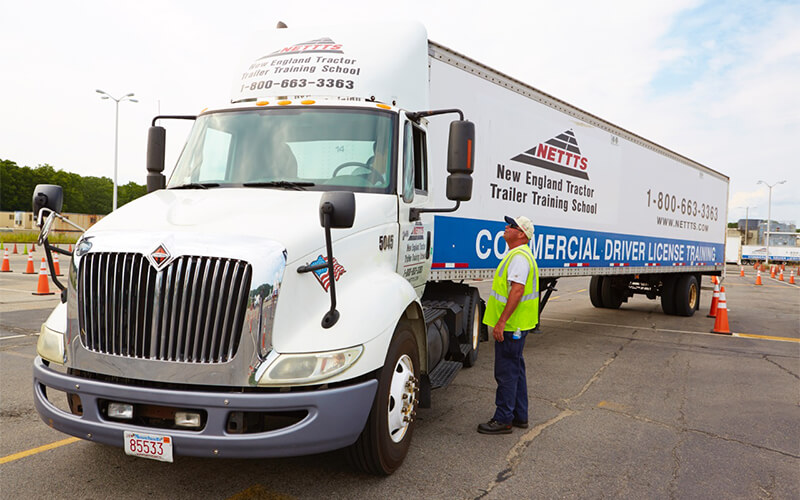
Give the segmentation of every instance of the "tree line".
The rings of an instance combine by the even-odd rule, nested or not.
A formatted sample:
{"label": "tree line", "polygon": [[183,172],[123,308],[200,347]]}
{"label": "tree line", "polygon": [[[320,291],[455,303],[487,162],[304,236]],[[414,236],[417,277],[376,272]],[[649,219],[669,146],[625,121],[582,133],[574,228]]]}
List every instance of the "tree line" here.
{"label": "tree line", "polygon": [[[60,170],[46,164],[33,168],[25,166],[18,166],[14,161],[0,159],[0,211],[31,211],[33,190],[37,184],[54,184],[62,186],[64,194],[63,212],[105,215],[111,212],[113,200],[113,183],[110,178],[86,176]],[[118,206],[121,206],[147,193],[146,186],[130,182],[124,185],[118,185]]]}

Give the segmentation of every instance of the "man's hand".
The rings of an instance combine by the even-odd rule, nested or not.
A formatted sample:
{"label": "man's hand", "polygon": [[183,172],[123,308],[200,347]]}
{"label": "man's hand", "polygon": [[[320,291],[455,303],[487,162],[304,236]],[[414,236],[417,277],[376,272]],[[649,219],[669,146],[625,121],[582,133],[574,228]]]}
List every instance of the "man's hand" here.
{"label": "man's hand", "polygon": [[504,330],[506,322],[504,321],[499,321],[493,329],[493,336],[497,342],[503,342],[504,338]]}

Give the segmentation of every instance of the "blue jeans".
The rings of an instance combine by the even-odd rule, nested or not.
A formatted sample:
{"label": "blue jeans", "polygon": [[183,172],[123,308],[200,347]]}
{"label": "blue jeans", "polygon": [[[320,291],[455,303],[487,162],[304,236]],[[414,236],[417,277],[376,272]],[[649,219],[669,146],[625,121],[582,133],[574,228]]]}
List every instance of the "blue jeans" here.
{"label": "blue jeans", "polygon": [[495,362],[494,371],[497,384],[494,420],[500,423],[507,424],[514,420],[528,422],[528,403],[526,374],[523,350],[528,331],[525,331],[519,340],[512,339],[513,332],[507,330],[504,334],[504,342],[494,342]]}

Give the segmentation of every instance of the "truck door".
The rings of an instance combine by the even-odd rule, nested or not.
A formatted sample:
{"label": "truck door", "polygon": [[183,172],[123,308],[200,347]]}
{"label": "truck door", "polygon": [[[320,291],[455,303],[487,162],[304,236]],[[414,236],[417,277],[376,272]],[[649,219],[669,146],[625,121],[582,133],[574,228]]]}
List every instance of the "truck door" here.
{"label": "truck door", "polygon": [[427,147],[425,130],[407,120],[404,123],[401,177],[398,190],[399,198],[399,238],[397,272],[415,287],[420,287],[426,283],[429,275],[432,256],[433,234],[433,216],[429,214],[421,214],[420,220],[410,221],[410,209],[428,205]]}

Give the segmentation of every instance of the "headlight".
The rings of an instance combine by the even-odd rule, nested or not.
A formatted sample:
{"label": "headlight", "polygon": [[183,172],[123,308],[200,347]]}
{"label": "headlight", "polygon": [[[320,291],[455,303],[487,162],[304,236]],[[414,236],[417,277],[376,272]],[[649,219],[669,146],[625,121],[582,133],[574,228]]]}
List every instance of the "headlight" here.
{"label": "headlight", "polygon": [[343,371],[353,364],[360,356],[363,351],[363,345],[351,348],[321,353],[297,354],[281,354],[273,361],[259,380],[259,385],[282,385],[294,383],[309,383],[328,378]]}
{"label": "headlight", "polygon": [[64,339],[63,334],[52,330],[43,324],[40,330],[40,334],[37,343],[37,352],[42,358],[58,364],[64,364],[65,360]]}

